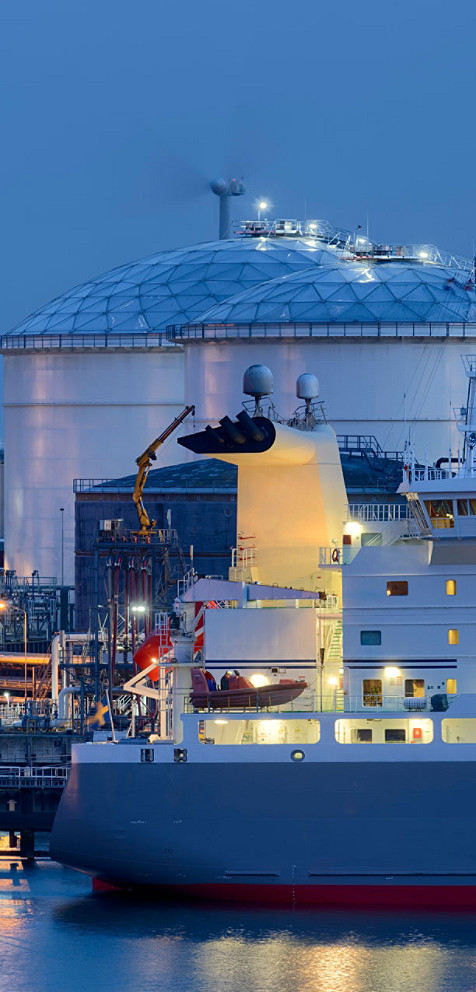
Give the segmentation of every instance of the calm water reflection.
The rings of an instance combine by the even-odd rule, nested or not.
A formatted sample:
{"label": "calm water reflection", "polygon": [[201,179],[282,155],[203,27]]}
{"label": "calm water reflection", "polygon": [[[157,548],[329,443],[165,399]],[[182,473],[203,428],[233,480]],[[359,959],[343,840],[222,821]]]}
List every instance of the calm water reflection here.
{"label": "calm water reflection", "polygon": [[352,912],[294,911],[145,902],[118,894],[92,896],[89,879],[44,860],[24,870],[21,863],[2,859],[0,865],[1,992],[83,992],[88,986],[119,992],[468,992],[476,988],[476,916],[472,914],[432,915],[359,914]]}

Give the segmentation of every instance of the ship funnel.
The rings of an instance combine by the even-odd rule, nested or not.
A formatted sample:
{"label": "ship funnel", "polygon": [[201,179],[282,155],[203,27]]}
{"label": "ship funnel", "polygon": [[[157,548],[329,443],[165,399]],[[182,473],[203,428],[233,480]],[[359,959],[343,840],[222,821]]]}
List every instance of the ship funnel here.
{"label": "ship funnel", "polygon": [[303,399],[307,401],[311,401],[319,396],[319,383],[317,377],[310,373],[303,373],[298,378],[296,384],[296,394],[299,399]]}

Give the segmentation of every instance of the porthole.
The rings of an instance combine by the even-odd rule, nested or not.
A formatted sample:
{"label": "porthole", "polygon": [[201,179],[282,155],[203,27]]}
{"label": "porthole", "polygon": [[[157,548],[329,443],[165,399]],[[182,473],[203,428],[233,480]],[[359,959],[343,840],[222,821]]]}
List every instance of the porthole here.
{"label": "porthole", "polygon": [[304,760],[305,756],[305,752],[300,749],[296,749],[291,752],[291,759],[294,761],[300,761]]}

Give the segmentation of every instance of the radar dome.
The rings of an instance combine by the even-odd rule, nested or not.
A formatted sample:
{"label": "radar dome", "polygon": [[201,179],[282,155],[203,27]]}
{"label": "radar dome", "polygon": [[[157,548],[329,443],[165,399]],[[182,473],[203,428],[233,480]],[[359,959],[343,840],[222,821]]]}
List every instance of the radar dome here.
{"label": "radar dome", "polygon": [[273,394],[273,376],[271,370],[266,366],[262,364],[254,364],[246,369],[243,378],[243,392],[248,395],[258,397]]}
{"label": "radar dome", "polygon": [[229,184],[227,183],[225,179],[219,177],[214,179],[210,183],[210,187],[213,193],[219,196],[223,195],[227,192]]}
{"label": "radar dome", "polygon": [[319,383],[317,377],[311,373],[303,373],[298,378],[296,384],[296,394],[298,398],[306,400],[312,400],[317,398],[319,394]]}

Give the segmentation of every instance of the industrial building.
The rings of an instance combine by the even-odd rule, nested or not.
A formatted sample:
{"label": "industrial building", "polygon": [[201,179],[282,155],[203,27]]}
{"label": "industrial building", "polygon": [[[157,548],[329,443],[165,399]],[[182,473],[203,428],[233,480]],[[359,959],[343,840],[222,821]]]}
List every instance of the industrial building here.
{"label": "industrial building", "polygon": [[[116,564],[124,568],[124,554],[128,552],[132,534],[131,559],[135,564],[142,551],[149,558],[155,558],[153,601],[170,607],[176,594],[177,580],[182,578],[185,571],[193,567],[199,575],[227,576],[236,542],[236,511],[237,467],[208,457],[202,461],[180,464],[150,471],[145,485],[144,500],[149,516],[162,540],[141,547],[137,534],[137,513],[132,498],[135,476],[103,481],[92,485],[90,480],[76,480],[75,487],[75,620],[77,630],[93,629],[98,603],[104,615],[111,596],[109,569]],[[356,507],[367,502],[377,509],[394,505],[403,510],[403,499],[395,494],[402,472],[402,461],[376,450],[369,439],[361,439],[361,448],[356,446],[353,439],[341,436],[339,443],[349,503]],[[364,542],[374,536],[370,530],[364,537]]]}
{"label": "industrial building", "polygon": [[[72,585],[74,572],[74,479],[115,479],[130,474],[139,451],[173,419],[186,402],[196,404],[196,430],[241,406],[241,378],[244,367],[262,361],[274,371],[276,408],[286,417],[293,413],[296,376],[307,370],[319,375],[327,417],[340,436],[372,436],[383,450],[401,450],[410,433],[419,457],[434,460],[457,450],[456,432],[452,426],[451,401],[466,388],[459,360],[462,338],[467,350],[476,334],[476,300],[471,263],[428,246],[375,245],[359,234],[334,231],[322,222],[279,221],[273,224],[246,224],[229,239],[166,252],[121,267],[76,288],[41,309],[1,339],[5,376],[5,565],[26,576],[36,569]],[[162,465],[184,460],[173,439],[161,452]]]}

